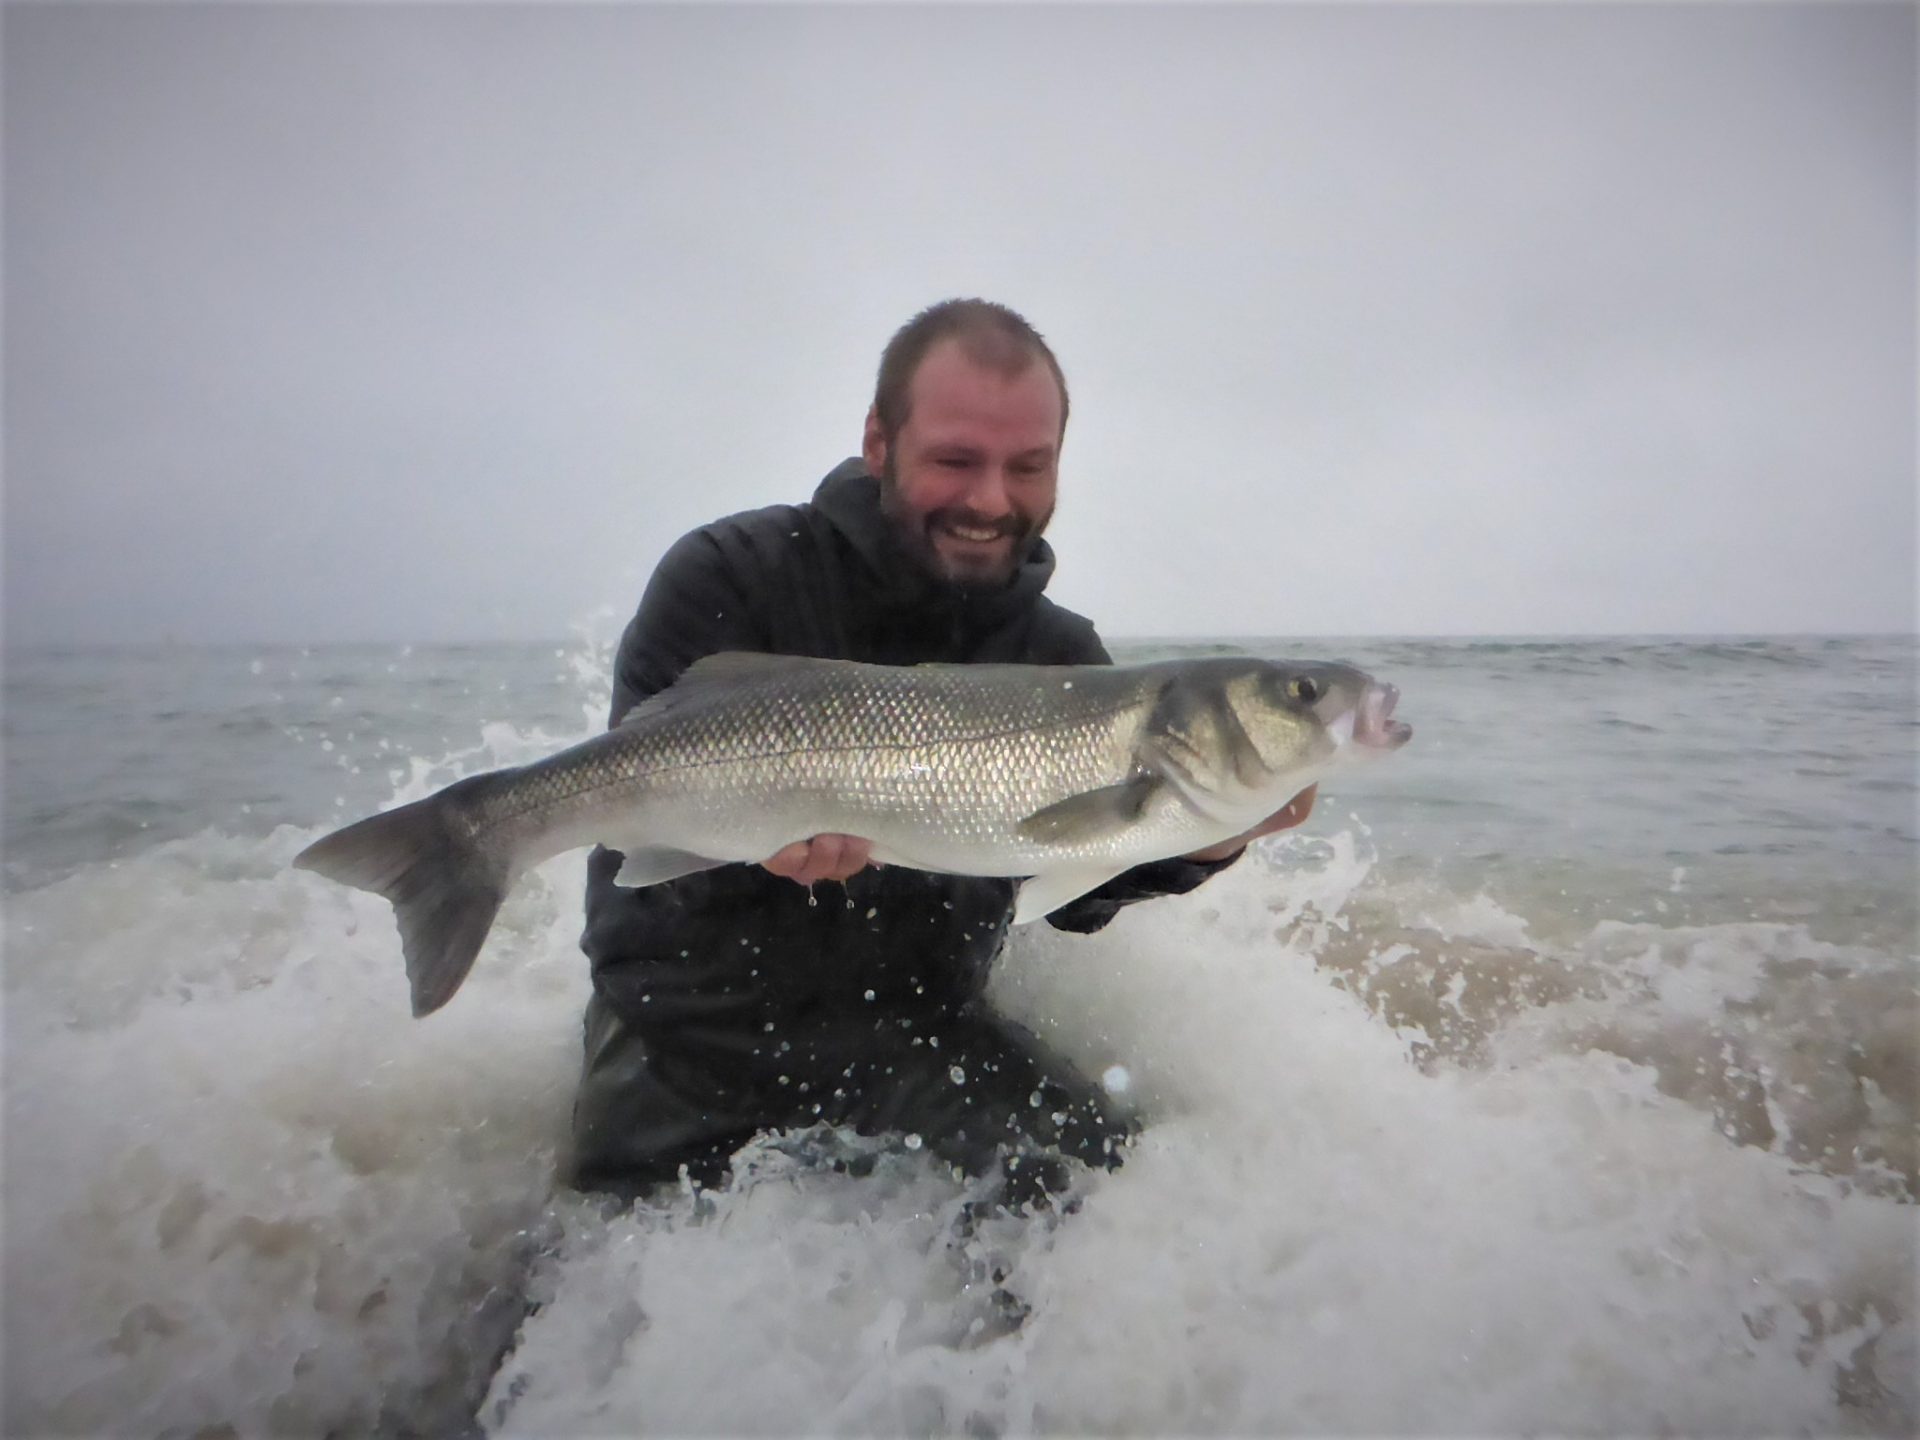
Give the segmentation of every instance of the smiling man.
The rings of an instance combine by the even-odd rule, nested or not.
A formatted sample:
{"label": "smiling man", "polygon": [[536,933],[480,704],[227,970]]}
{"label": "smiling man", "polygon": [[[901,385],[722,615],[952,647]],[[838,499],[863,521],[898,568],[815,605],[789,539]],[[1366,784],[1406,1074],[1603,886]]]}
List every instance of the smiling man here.
{"label": "smiling man", "polygon": [[[584,946],[594,970],[583,1076],[574,1116],[573,1182],[631,1196],[687,1172],[698,1184],[718,1183],[733,1152],[761,1132],[829,1124],[909,1138],[972,1175],[1002,1168],[1007,1203],[1027,1203],[1064,1183],[1063,1155],[1094,1165],[1116,1165],[1130,1127],[1101,1090],[984,1003],[986,975],[1004,943],[1018,882],[873,866],[863,838],[828,834],[787,847],[758,865],[732,865],[637,890],[613,885],[621,857],[603,849],[590,857]],[[933,305],[898,331],[884,352],[859,457],[834,469],[807,503],[755,510],[707,525],[678,541],[661,562],[619,647],[611,722],[708,653],[742,650],[905,665],[925,662],[1067,664],[1109,663],[1093,625],[1043,596],[1055,562],[1042,534],[1053,511],[1069,400],[1063,373],[1041,336],[1014,311],[982,300]],[[1126,903],[1190,890],[1238,855],[1249,838],[1301,822],[1312,805],[1311,790],[1248,835],[1196,855],[1135,868],[1047,917],[1064,931],[1096,931]]]}
{"label": "smiling man", "polygon": [[1067,404],[1065,385],[1048,352],[1000,328],[988,327],[942,336],[930,325],[887,351],[863,435],[863,461],[881,480],[881,506],[905,546],[925,567],[958,585],[989,589],[1007,584],[1053,515]]}

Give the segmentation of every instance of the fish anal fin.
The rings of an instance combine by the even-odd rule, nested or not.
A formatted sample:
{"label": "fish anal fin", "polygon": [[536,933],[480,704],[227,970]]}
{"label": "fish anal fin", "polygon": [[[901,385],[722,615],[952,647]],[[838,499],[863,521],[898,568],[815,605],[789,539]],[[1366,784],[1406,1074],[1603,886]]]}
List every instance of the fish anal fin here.
{"label": "fish anal fin", "polygon": [[1078,794],[1040,809],[1018,823],[1017,832],[1022,839],[1036,843],[1067,846],[1097,842],[1122,831],[1139,821],[1163,781],[1157,774],[1142,770],[1123,782]]}
{"label": "fish anal fin", "polygon": [[1028,878],[1020,885],[1012,923],[1018,925],[1036,921],[1111,880],[1129,867],[1103,863],[1057,869]]}
{"label": "fish anal fin", "polygon": [[613,882],[622,887],[635,888],[658,884],[690,874],[718,867],[729,862],[669,847],[655,846],[638,846],[622,850],[623,863]]}

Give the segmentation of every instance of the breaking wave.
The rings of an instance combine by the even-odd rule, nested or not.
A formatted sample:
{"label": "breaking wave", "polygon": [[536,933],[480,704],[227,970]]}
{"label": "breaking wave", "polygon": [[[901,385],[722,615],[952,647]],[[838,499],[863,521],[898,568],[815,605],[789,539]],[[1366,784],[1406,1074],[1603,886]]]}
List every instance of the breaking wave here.
{"label": "breaking wave", "polygon": [[[1080,1176],[1068,1214],[981,1215],[980,1192],[906,1147],[820,1134],[757,1141],[723,1192],[670,1194],[625,1213],[554,1187],[579,1056],[581,857],[553,861],[516,888],[472,977],[451,1006],[414,1022],[386,904],[287,867],[327,825],[208,826],[17,889],[6,905],[5,1399],[7,1433],[793,1433],[1911,1433],[1920,1422],[1915,1343],[1917,965],[1898,924],[1850,926],[1694,903],[1708,878],[1675,865],[1663,883],[1546,866],[1495,891],[1452,870],[1377,861],[1365,799],[1325,807],[1312,833],[1277,838],[1191,896],[1135,907],[1095,938],[1023,929],[995,974],[995,1000],[1136,1106],[1146,1128],[1120,1171]],[[468,772],[531,759],[593,726],[590,704],[527,729],[496,724],[352,782],[407,800]],[[580,693],[604,693],[604,650],[577,659]]]}

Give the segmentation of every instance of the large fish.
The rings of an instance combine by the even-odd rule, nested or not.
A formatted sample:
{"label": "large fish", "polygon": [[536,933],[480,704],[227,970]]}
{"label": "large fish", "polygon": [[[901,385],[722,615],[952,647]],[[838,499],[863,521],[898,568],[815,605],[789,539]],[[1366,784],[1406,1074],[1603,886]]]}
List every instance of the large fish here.
{"label": "large fish", "polygon": [[1345,754],[1397,748],[1412,732],[1391,717],[1398,692],[1347,666],[1220,658],[1127,666],[924,665],[908,668],[730,652],[703,659],[605,733],[535,763],[465,778],[427,798],[350,825],[306,847],[294,864],[384,896],[395,905],[416,1015],[438,1009],[462,983],[516,877],[555,854],[600,842],[625,856],[616,883],[646,886],[730,862],[759,862],[793,841],[824,832],[864,836],[878,862],[957,874],[1023,876],[1014,922],[1035,920],[1132,866],[1212,846],[1257,825]]}

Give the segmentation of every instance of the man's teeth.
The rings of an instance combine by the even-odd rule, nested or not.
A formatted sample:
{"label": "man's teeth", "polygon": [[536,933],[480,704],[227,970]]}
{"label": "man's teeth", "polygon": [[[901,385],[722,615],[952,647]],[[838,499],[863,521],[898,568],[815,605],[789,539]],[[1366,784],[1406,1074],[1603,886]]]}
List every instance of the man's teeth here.
{"label": "man's teeth", "polygon": [[1001,533],[998,528],[976,528],[954,525],[945,526],[948,533],[964,540],[983,543],[1001,538]]}

